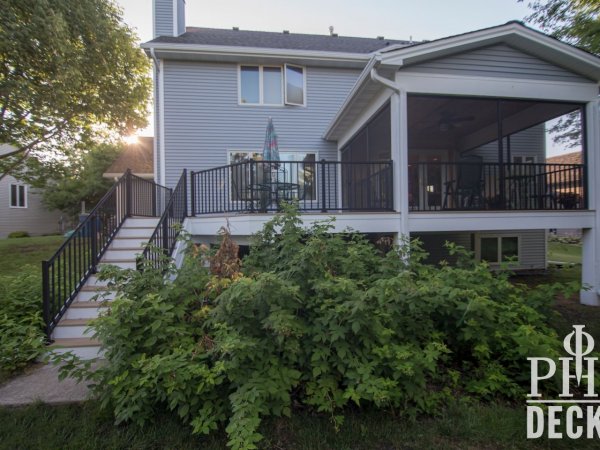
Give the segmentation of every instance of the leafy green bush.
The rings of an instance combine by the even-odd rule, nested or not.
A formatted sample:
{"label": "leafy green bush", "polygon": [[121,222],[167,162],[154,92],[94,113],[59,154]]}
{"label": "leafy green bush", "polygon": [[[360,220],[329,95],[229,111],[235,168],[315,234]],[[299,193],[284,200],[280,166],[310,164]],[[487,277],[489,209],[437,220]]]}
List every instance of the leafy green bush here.
{"label": "leafy green bush", "polygon": [[41,300],[41,277],[32,266],[30,270],[18,275],[6,275],[0,276],[0,328],[2,335],[0,342],[0,376],[4,377],[25,367],[41,355],[44,350],[44,339]]}
{"label": "leafy green bush", "polygon": [[9,239],[16,238],[21,238],[30,237],[29,233],[25,231],[15,231],[10,233],[9,232],[8,237]]}
{"label": "leafy green bush", "polygon": [[560,286],[531,289],[510,283],[506,273],[493,274],[485,264],[477,264],[461,249],[450,245],[450,253],[462,255],[457,266],[430,266],[422,263],[424,255],[416,242],[409,253],[406,244],[384,255],[359,234],[332,234],[329,221],[305,229],[294,209],[272,219],[254,239],[250,254],[239,264],[235,255],[237,247],[225,232],[218,252],[209,255],[208,249],[192,246],[175,282],[162,282],[161,274],[151,270],[112,272],[119,294],[109,313],[97,321],[96,329],[109,363],[92,373],[72,359],[66,371],[94,381],[104,404],[113,408],[117,421],[144,422],[152,418],[157,408],[166,407],[174,411],[198,433],[209,433],[225,422],[231,448],[237,449],[255,448],[261,437],[257,430],[263,416],[292,414],[294,406],[301,405],[330,415],[334,426],[340,426],[345,408],[351,405],[391,409],[409,417],[434,412],[442,403],[459,395],[481,399],[519,399],[528,388],[527,356],[558,356],[560,342],[546,322],[545,311]]}

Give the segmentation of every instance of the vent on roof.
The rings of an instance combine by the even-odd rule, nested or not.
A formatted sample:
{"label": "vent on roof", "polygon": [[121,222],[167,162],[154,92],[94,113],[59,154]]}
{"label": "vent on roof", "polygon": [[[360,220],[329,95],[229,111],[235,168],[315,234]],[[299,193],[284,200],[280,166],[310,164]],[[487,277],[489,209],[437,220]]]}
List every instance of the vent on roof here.
{"label": "vent on roof", "polygon": [[337,33],[333,33],[332,32],[331,37],[338,37],[338,34]]}
{"label": "vent on roof", "polygon": [[377,36],[377,39],[380,40],[384,40],[384,36]]}
{"label": "vent on roof", "polygon": [[233,29],[232,27],[233,31],[239,31],[239,27],[233,27]]}
{"label": "vent on roof", "polygon": [[289,34],[290,33],[289,30],[283,30],[283,34]]}

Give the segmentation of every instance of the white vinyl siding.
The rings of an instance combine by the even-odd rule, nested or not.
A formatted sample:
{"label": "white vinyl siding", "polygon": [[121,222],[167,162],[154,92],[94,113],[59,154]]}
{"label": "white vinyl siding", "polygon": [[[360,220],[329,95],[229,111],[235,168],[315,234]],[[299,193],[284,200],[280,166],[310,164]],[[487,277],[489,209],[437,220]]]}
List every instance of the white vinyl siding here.
{"label": "white vinyl siding", "polygon": [[585,82],[589,80],[554,64],[545,61],[504,44],[500,44],[461,53],[402,68],[399,73],[409,73],[413,72],[434,74],[505,78],[513,78],[578,82]]}
{"label": "white vinyl siding", "polygon": [[238,64],[204,63],[166,60],[164,64],[164,133],[166,186],[174,186],[184,168],[196,171],[227,165],[228,149],[263,149],[268,118],[272,118],[278,136],[279,148],[288,151],[315,151],[320,159],[337,160],[337,144],[322,139],[323,133],[356,81],[360,71],[353,69],[310,67],[306,69],[306,86],[307,106],[302,108],[294,107],[240,105],[238,99]]}
{"label": "white vinyl siding", "polygon": [[514,270],[537,270],[546,268],[546,230],[541,229],[539,230],[513,230],[481,232],[479,233],[467,232],[411,233],[411,238],[418,238],[422,241],[424,250],[430,254],[426,262],[436,264],[443,260],[451,264],[456,263],[456,256],[450,255],[444,246],[446,241],[452,242],[474,252],[476,257],[479,250],[479,241],[480,237],[488,237],[518,236],[519,240],[519,260],[517,265],[510,268]]}

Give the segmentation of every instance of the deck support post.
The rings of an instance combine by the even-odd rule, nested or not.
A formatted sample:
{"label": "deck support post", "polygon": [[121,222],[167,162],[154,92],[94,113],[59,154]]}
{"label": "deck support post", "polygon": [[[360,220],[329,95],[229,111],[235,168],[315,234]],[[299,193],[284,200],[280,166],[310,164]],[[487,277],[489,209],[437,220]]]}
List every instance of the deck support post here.
{"label": "deck support post", "polygon": [[587,200],[588,208],[595,211],[594,227],[583,229],[582,240],[582,284],[583,288],[580,293],[580,303],[600,307],[600,182],[600,101],[595,99],[587,103],[584,116],[585,120],[584,153],[584,162],[587,166],[587,174],[586,178],[587,184],[585,193]]}
{"label": "deck support post", "polygon": [[410,235],[408,223],[408,159],[407,94],[405,90],[400,90],[393,93],[390,99],[391,143],[391,155],[393,163],[393,209],[399,213],[398,232],[395,237],[396,244],[402,244]]}

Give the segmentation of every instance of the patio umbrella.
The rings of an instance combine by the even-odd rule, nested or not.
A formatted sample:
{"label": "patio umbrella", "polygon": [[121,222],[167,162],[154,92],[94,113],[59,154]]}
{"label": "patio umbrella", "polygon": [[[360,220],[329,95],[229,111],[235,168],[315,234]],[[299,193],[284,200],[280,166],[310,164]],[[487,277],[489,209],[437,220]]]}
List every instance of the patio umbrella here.
{"label": "patio umbrella", "polygon": [[265,139],[262,156],[264,160],[271,161],[278,161],[280,160],[277,135],[274,128],[273,122],[271,117],[269,117],[267,126]]}

